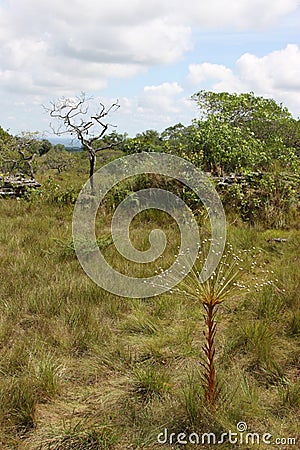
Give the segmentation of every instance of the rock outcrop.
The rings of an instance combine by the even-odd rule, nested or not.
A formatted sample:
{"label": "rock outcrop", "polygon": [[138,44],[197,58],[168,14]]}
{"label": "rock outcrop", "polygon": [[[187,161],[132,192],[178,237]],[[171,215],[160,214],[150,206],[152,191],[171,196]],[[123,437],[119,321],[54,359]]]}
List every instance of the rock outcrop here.
{"label": "rock outcrop", "polygon": [[22,197],[26,193],[27,189],[32,188],[37,188],[41,186],[35,179],[26,178],[21,175],[17,176],[0,176],[0,197]]}

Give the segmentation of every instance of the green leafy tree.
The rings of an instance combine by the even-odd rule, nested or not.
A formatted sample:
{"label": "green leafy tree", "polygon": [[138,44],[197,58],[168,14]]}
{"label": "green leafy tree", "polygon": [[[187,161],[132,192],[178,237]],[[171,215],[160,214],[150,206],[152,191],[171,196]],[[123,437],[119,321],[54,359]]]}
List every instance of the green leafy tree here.
{"label": "green leafy tree", "polygon": [[235,126],[240,126],[244,125],[251,126],[256,122],[273,124],[274,122],[286,119],[291,119],[292,116],[288,109],[281,104],[277,104],[275,100],[257,96],[255,96],[253,92],[240,94],[224,92],[219,93],[201,90],[193,95],[192,98],[198,105],[204,118],[215,116],[218,120],[227,122]]}
{"label": "green leafy tree", "polygon": [[65,145],[58,143],[60,144],[55,144],[53,147],[53,149],[57,152],[62,151],[66,151],[66,149]]}
{"label": "green leafy tree", "polygon": [[52,148],[53,147],[50,141],[46,139],[42,139],[39,144],[39,149],[38,147],[39,155],[41,156],[49,152]]}
{"label": "green leafy tree", "polygon": [[231,124],[217,120],[215,117],[211,116],[206,119],[198,120],[194,120],[192,124],[186,127],[180,123],[172,127],[167,128],[161,135],[165,143],[165,150],[187,159],[205,171],[220,175],[222,172],[241,171],[251,168],[254,164],[263,163],[264,159],[263,144],[255,138],[252,132],[245,133],[238,128],[233,128]]}
{"label": "green leafy tree", "polygon": [[162,140],[159,133],[155,130],[146,130],[145,132],[139,133],[133,138],[127,138],[124,142],[124,151],[129,154],[135,153],[148,152],[163,151],[163,145]]}
{"label": "green leafy tree", "polygon": [[203,160],[203,145],[201,132],[199,128],[196,123],[187,127],[180,123],[179,123],[164,130],[161,136],[164,142],[164,147],[167,152],[175,153],[179,156],[183,158],[187,159],[194,164],[198,166],[202,166]]}
{"label": "green leafy tree", "polygon": [[0,145],[11,138],[11,135],[0,126]]}
{"label": "green leafy tree", "polygon": [[287,108],[271,99],[255,96],[254,93],[232,94],[225,92],[217,93],[203,90],[191,96],[200,109],[201,119],[198,123],[207,139],[204,146],[204,165],[210,164],[215,171],[217,161],[226,170],[252,169],[271,169],[275,164],[294,170],[298,167],[299,138],[300,134],[299,125],[299,120],[295,120]]}
{"label": "green leafy tree", "polygon": [[203,154],[202,163],[202,167],[205,171],[209,171],[216,175],[220,175],[224,173],[235,172],[242,172],[265,164],[266,158],[264,150],[264,146],[249,130],[247,134],[239,128],[234,128],[228,123],[224,122],[220,122],[213,117],[209,117],[206,121],[200,121],[194,124],[198,127],[200,136],[199,143],[202,149]]}
{"label": "green leafy tree", "polygon": [[124,151],[124,142],[126,141],[127,137],[127,133],[122,134],[115,131],[111,132],[111,133],[104,135],[101,139],[97,140],[92,144],[95,149],[99,147],[108,148],[112,148]]}
{"label": "green leafy tree", "polygon": [[38,133],[23,132],[20,136],[9,136],[5,135],[3,139],[0,140],[0,148],[1,168],[2,172],[9,173],[22,173],[34,178],[34,174],[36,166],[36,158],[39,154],[40,145],[40,141],[37,139]]}
{"label": "green leafy tree", "polygon": [[75,156],[71,153],[67,151],[63,145],[58,144],[53,148],[46,154],[44,159],[43,164],[47,169],[51,169],[56,170],[59,174],[69,169],[74,166],[75,162]]}

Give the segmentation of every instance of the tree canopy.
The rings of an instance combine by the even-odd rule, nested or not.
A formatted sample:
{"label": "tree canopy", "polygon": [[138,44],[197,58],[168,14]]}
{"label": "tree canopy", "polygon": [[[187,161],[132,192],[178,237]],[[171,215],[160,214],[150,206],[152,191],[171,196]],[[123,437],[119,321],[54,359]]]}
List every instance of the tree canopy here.
{"label": "tree canopy", "polygon": [[298,164],[297,153],[299,149],[300,127],[299,120],[294,119],[288,109],[274,100],[254,95],[253,92],[240,94],[224,92],[219,93],[202,90],[192,96],[200,111],[200,119],[196,123],[200,128],[204,143],[203,151],[204,155],[203,162],[206,167],[211,166],[211,170],[216,170],[216,161],[226,170],[268,169],[274,163],[294,169]]}
{"label": "tree canopy", "polygon": [[218,93],[210,91],[201,90],[193,95],[192,98],[198,105],[204,118],[212,116],[216,117],[218,120],[225,121],[233,125],[238,126],[242,124],[251,124],[257,120],[262,121],[275,121],[292,118],[292,116],[288,109],[281,104],[278,104],[274,99],[270,99],[259,96],[255,96],[253,92],[240,94],[224,92]]}
{"label": "tree canopy", "polygon": [[0,127],[0,163],[1,171],[5,173],[22,173],[34,178],[36,163],[36,158],[50,151],[53,145],[46,139],[39,139],[38,132],[24,132],[17,136],[13,136],[6,132]]}
{"label": "tree canopy", "polygon": [[145,151],[160,151],[173,153],[187,159],[198,166],[203,170],[217,174],[235,172],[260,171],[272,170],[275,166],[294,171],[298,169],[299,163],[300,128],[298,119],[293,118],[287,108],[271,99],[256,96],[252,93],[232,94],[225,92],[218,93],[207,91],[200,91],[192,96],[200,111],[200,117],[193,120],[191,125],[186,126],[181,123],[170,126],[161,133],[154,130],[148,130],[135,136],[124,140],[123,149],[126,153],[133,153]]}

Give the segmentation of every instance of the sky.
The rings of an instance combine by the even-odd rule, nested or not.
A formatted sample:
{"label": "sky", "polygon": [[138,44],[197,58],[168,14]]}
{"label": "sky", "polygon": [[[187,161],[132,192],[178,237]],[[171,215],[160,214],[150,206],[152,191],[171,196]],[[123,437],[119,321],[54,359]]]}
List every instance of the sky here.
{"label": "sky", "polygon": [[50,138],[49,116],[42,107],[61,97],[73,97],[83,92],[109,106],[118,99],[120,108],[110,116],[109,122],[116,127],[109,129],[132,136],[149,129],[162,130],[177,123],[189,124],[193,118],[199,117],[197,106],[189,97],[202,89],[233,92],[250,92],[282,102],[296,118],[300,116],[300,0],[90,0],[73,0],[69,2],[61,0],[0,0],[0,126],[14,134],[24,131],[37,131]]}

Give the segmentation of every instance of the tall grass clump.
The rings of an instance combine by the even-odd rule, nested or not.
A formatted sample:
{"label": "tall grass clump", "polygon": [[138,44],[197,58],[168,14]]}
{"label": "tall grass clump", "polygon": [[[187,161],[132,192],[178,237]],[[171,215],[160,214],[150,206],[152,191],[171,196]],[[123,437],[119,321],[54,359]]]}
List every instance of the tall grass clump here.
{"label": "tall grass clump", "polygon": [[36,413],[36,406],[53,399],[59,393],[64,372],[64,367],[56,361],[53,356],[43,352],[34,354],[28,347],[29,341],[22,348],[16,341],[16,351],[6,355],[1,355],[2,362],[0,384],[0,422],[16,430],[18,433],[23,434],[35,427]]}
{"label": "tall grass clump", "polygon": [[60,428],[50,430],[47,437],[43,439],[43,441],[38,448],[41,450],[100,450],[98,449],[107,450],[112,449],[116,441],[116,436],[111,427],[111,426],[104,424],[90,423],[86,420],[74,420],[64,421],[62,427]]}
{"label": "tall grass clump", "polygon": [[170,374],[165,370],[155,366],[151,365],[144,365],[146,366],[137,367],[133,372],[131,384],[133,392],[140,398],[146,400],[151,398],[154,396],[161,396],[169,391],[170,387]]}
{"label": "tall grass clump", "polygon": [[35,425],[35,419],[37,402],[38,400],[36,392],[32,387],[32,380],[26,375],[17,377],[16,376],[6,380],[5,385],[2,385],[0,389],[0,397],[1,401],[0,412],[2,417],[2,421],[9,427],[12,427],[18,433],[23,434],[32,429]]}

